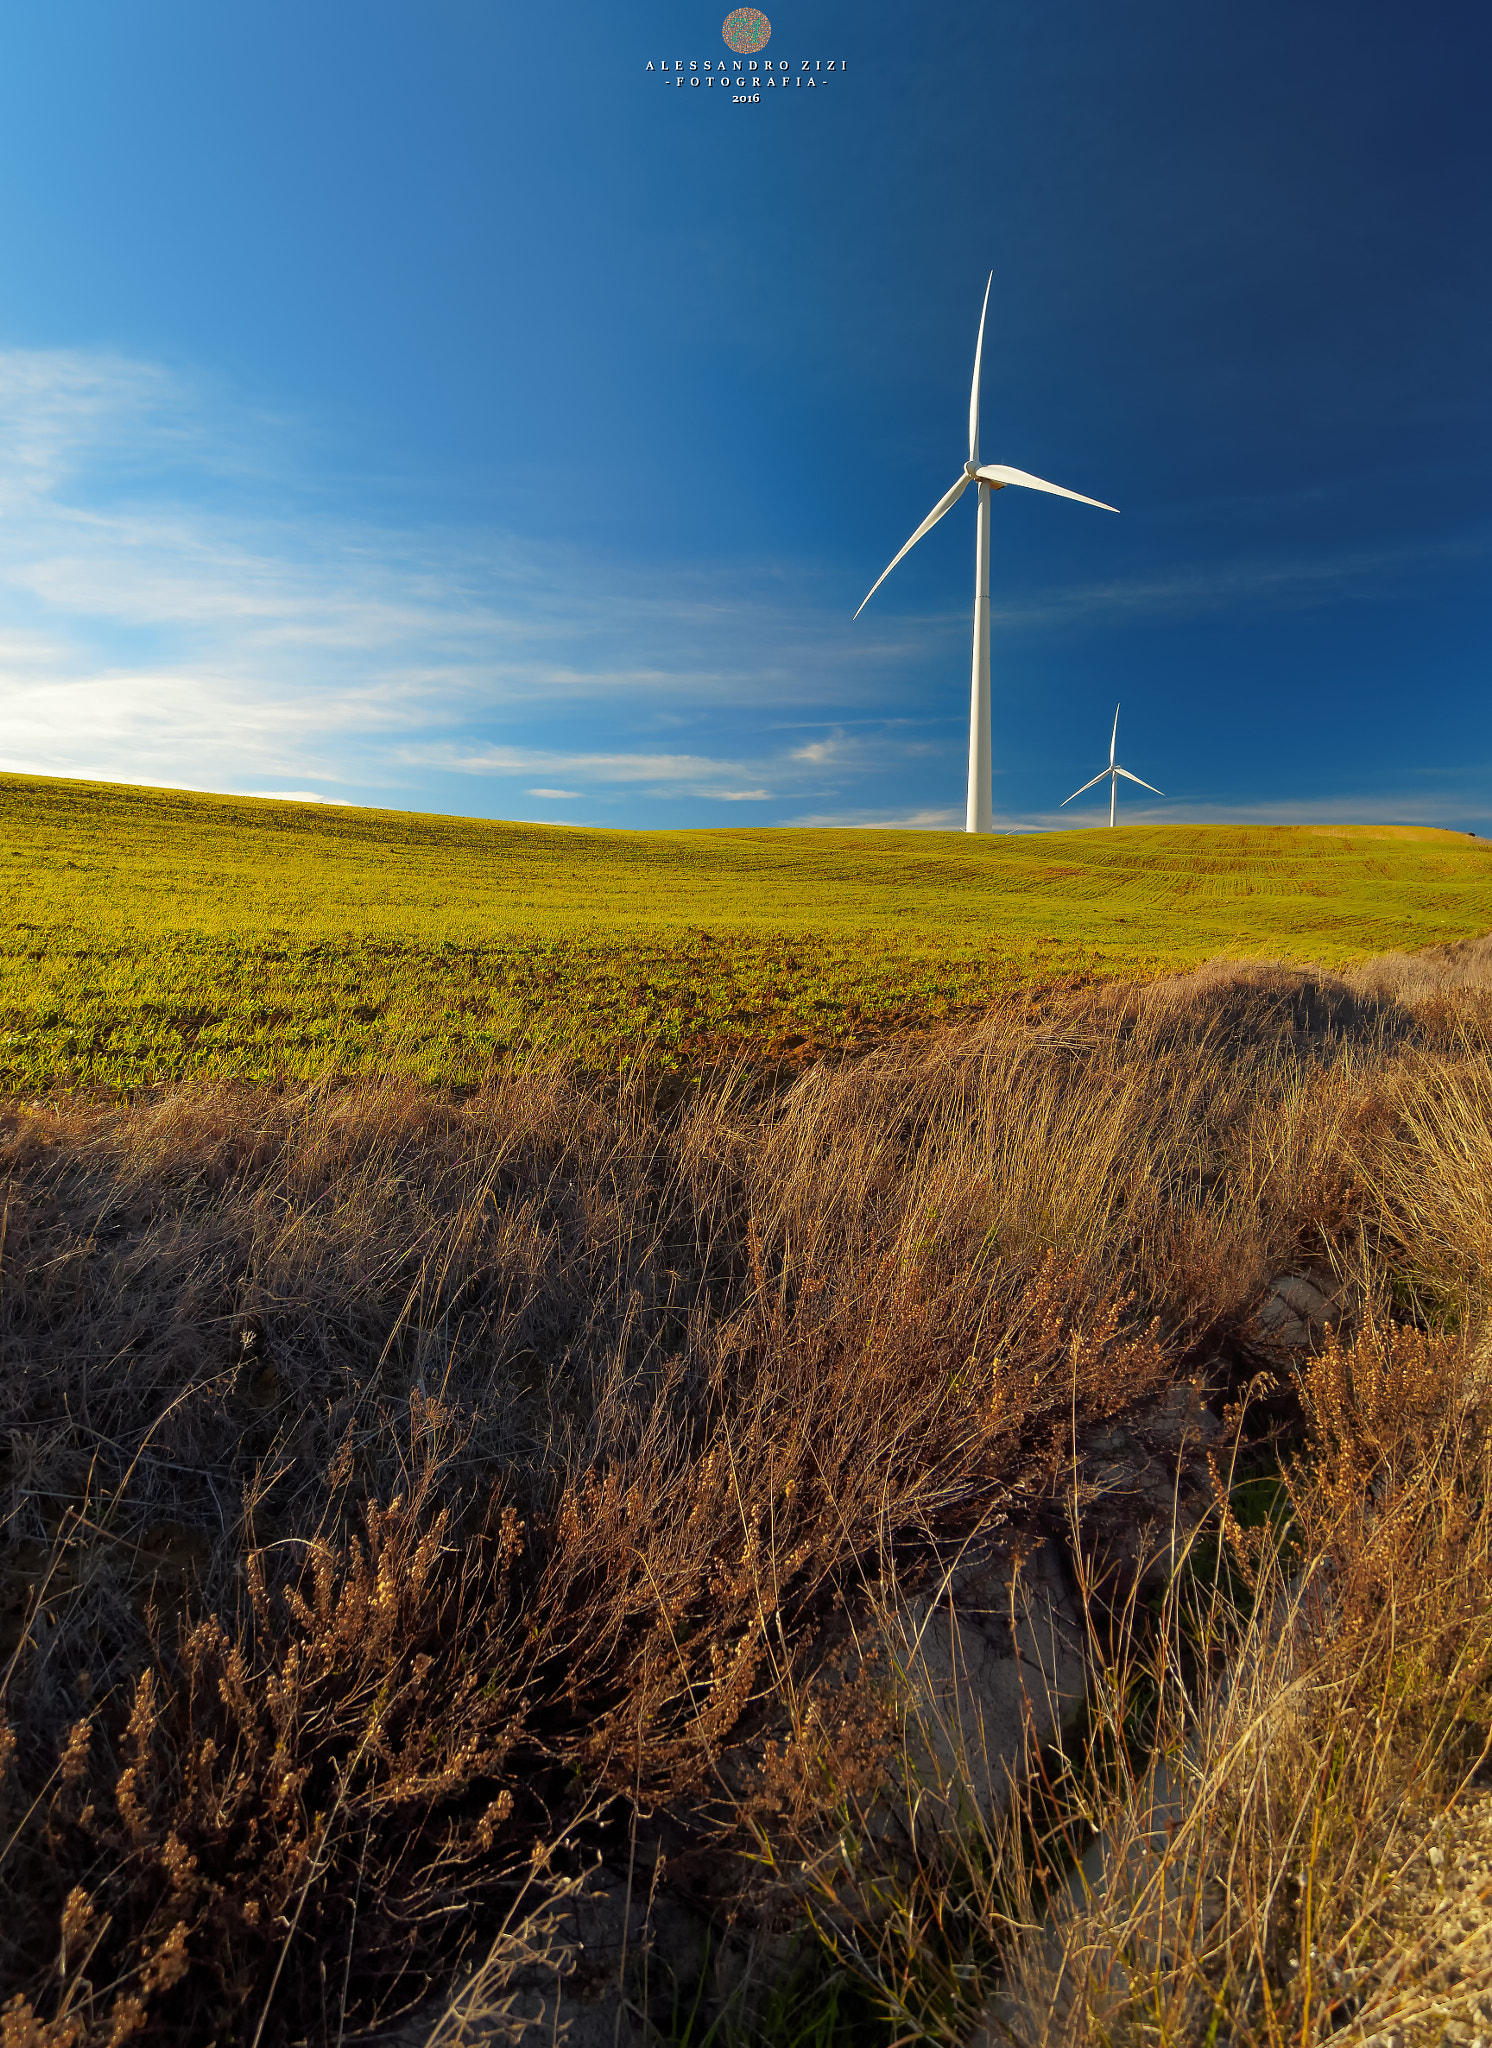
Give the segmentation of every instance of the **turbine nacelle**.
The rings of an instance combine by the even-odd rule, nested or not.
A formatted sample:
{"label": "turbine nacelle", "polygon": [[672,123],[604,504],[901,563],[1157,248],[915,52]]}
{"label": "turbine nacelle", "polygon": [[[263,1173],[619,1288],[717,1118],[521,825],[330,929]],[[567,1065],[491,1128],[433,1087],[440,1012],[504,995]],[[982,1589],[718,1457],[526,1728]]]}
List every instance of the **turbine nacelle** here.
{"label": "turbine nacelle", "polygon": [[978,466],[971,461],[965,465],[966,480],[982,482],[993,490],[1015,485],[1048,493],[1117,513],[1118,509],[1105,503],[1048,482],[1009,466],[992,464]]}

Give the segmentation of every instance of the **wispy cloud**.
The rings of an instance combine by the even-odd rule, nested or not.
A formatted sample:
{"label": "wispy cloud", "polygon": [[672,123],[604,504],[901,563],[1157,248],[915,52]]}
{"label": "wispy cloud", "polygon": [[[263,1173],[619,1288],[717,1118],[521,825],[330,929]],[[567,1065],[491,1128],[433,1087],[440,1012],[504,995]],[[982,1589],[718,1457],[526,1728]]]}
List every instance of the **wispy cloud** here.
{"label": "wispy cloud", "polygon": [[917,808],[896,812],[864,810],[807,813],[784,821],[794,826],[830,829],[940,831],[964,830],[965,810],[949,806]]}
{"label": "wispy cloud", "polygon": [[470,776],[555,775],[557,783],[666,785],[731,802],[760,801],[777,779],[755,763],[647,752],[558,754],[504,742],[492,729],[550,723],[566,703],[635,725],[673,702],[694,722],[714,704],[802,705],[806,672],[821,700],[851,692],[848,664],[874,642],[851,645],[805,573],[791,586],[771,570],[722,578],[702,565],[651,569],[477,528],[401,530],[353,518],[298,462],[294,430],[154,366],[88,354],[0,351],[0,675],[6,702],[0,759],[7,768],[221,787],[321,784],[413,790],[423,768]]}
{"label": "wispy cloud", "polygon": [[312,791],[270,791],[250,790],[241,793],[247,796],[261,800],[318,804],[329,803],[345,803],[345,799],[328,797],[321,793]]}
{"label": "wispy cloud", "polygon": [[[1247,605],[1252,609],[1284,612],[1390,594],[1427,570],[1492,560],[1492,524],[1473,529],[1384,547],[1246,557],[1172,566],[1158,573],[1121,576],[1088,583],[1066,582],[1035,589],[1028,598],[992,601],[992,622],[1008,629],[1032,629],[1131,618],[1157,619],[1194,617]],[[967,608],[903,613],[885,622],[870,659],[894,659],[925,645],[928,632],[967,632]]]}
{"label": "wispy cloud", "polygon": [[790,758],[795,761],[816,765],[823,765],[844,757],[848,749],[843,733],[835,733],[821,740],[812,742],[790,750]]}
{"label": "wispy cloud", "polygon": [[[1396,825],[1459,829],[1468,817],[1492,822],[1492,803],[1457,793],[1401,787],[1395,790],[1364,795],[1346,794],[1334,797],[1233,803],[1209,797],[1162,806],[1135,804],[1125,821],[1134,823],[1183,822],[1314,827]],[[1038,814],[1029,829],[1060,829],[1052,823],[1052,814]],[[1064,822],[1072,813],[1059,814]]]}
{"label": "wispy cloud", "polygon": [[704,778],[731,774],[739,765],[686,754],[564,752],[518,747],[489,746],[473,750],[456,747],[403,749],[408,760],[463,774],[528,774],[556,769],[608,782],[687,783],[694,786]]}
{"label": "wispy cloud", "polygon": [[[1492,828],[1492,802],[1468,805],[1463,797],[1431,790],[1404,788],[1388,793],[1305,800],[1267,800],[1239,804],[1208,797],[1158,804],[1136,800],[1120,806],[1120,825],[1201,824],[1297,827],[1327,830],[1356,826],[1402,826],[1460,830],[1469,816],[1485,829]],[[840,829],[963,831],[966,818],[962,807],[891,810],[851,809],[809,812],[783,821],[794,826]],[[1106,793],[1101,804],[1078,812],[1057,809],[995,812],[995,831],[1013,834],[1108,829]]]}
{"label": "wispy cloud", "polygon": [[1127,577],[1049,590],[1024,603],[995,605],[993,614],[1007,625],[1032,626],[1076,618],[1185,617],[1231,608],[1243,602],[1272,609],[1297,609],[1390,590],[1426,568],[1492,559],[1492,527],[1383,548],[1241,559],[1175,568],[1159,575]]}

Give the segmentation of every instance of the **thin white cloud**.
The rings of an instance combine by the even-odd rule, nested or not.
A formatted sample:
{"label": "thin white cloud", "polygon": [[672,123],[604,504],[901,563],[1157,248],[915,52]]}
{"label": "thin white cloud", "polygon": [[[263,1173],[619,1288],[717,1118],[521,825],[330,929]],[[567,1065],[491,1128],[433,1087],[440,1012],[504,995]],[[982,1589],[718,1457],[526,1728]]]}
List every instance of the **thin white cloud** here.
{"label": "thin white cloud", "polygon": [[917,808],[901,812],[844,811],[811,813],[785,821],[796,827],[834,829],[941,831],[963,830],[965,823],[964,809],[950,806]]}
{"label": "thin white cloud", "polygon": [[[1247,603],[1257,609],[1292,610],[1385,594],[1401,586],[1403,578],[1439,566],[1492,559],[1492,526],[1415,543],[1323,554],[1248,558],[1175,567],[1161,574],[1118,577],[1094,583],[1054,585],[1019,601],[993,601],[992,622],[1009,630],[1129,617],[1191,617]],[[901,614],[886,623],[868,659],[898,659],[925,647],[928,632],[967,632],[969,611],[961,605],[957,610]]]}
{"label": "thin white cloud", "polygon": [[580,800],[582,792],[557,788],[535,787],[526,791],[527,795],[550,800]]}
{"label": "thin white cloud", "polygon": [[[606,782],[698,783],[701,778],[730,772],[735,765],[688,754],[612,752],[606,753],[564,752],[517,747],[489,746],[474,750],[457,747],[404,748],[404,758],[412,762],[466,775],[527,774],[553,769]],[[552,791],[532,791],[536,794],[559,794]]]}
{"label": "thin white cloud", "polygon": [[[1119,825],[1202,824],[1286,827],[1327,831],[1355,826],[1401,826],[1459,830],[1468,815],[1492,827],[1492,806],[1469,805],[1453,796],[1401,790],[1390,794],[1304,800],[1276,800],[1237,805],[1208,799],[1167,803],[1120,804]],[[847,812],[810,814],[787,821],[794,825],[842,828],[964,830],[964,810],[950,807],[894,813]],[[1079,813],[1066,810],[996,813],[995,829],[997,833],[1022,834],[1109,829],[1106,796],[1099,807]]]}
{"label": "thin white cloud", "polygon": [[995,605],[994,617],[1011,626],[1036,626],[1077,617],[1187,617],[1248,603],[1275,609],[1296,609],[1392,590],[1405,575],[1433,566],[1492,558],[1492,528],[1414,544],[1314,556],[1248,559],[1178,569],[1162,575],[1119,579],[1044,592],[1029,604]]}
{"label": "thin white cloud", "polygon": [[[1240,804],[1205,798],[1194,802],[1182,800],[1164,807],[1134,805],[1127,822],[1164,823],[1187,822],[1312,827],[1396,825],[1454,829],[1468,816],[1492,820],[1492,806],[1449,793],[1400,789],[1396,791],[1326,798],[1279,799]],[[1035,816],[1029,829],[1061,829],[1050,821],[1055,815],[1066,821],[1070,812]],[[1126,821],[1121,797],[1120,821]]]}
{"label": "thin white cloud", "polygon": [[272,791],[250,790],[242,794],[259,800],[316,804],[346,804],[346,799],[328,797],[321,793],[313,791]]}

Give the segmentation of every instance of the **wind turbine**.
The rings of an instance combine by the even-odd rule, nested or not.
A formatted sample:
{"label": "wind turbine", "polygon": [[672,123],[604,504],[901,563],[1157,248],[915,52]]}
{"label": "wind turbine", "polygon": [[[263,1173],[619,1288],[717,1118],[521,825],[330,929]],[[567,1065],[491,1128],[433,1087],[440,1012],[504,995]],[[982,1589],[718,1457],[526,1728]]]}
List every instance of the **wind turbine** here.
{"label": "wind turbine", "polygon": [[1110,781],[1110,829],[1116,825],[1117,779],[1123,777],[1159,795],[1165,795],[1115,762],[1119,706],[1117,704],[1110,749],[1109,766],[1063,801],[1061,808],[1105,779]]}
{"label": "wind turbine", "polygon": [[978,483],[978,514],[966,830],[971,833],[993,831],[991,760],[989,569],[991,495],[1011,484],[1033,489],[1111,511],[1118,509],[1005,465],[980,465],[978,444],[982,344],[993,273],[991,271],[981,313],[972,384],[969,420],[969,458],[961,475],[879,577],[854,616],[858,618],[870,598],[914,545],[951,509],[972,481]]}

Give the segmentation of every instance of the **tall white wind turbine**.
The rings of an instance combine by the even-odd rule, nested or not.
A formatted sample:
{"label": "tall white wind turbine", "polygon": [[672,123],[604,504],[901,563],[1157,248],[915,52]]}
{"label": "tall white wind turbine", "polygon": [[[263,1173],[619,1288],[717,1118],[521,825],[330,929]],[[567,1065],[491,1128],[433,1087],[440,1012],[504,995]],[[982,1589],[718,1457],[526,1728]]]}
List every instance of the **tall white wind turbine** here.
{"label": "tall white wind turbine", "polygon": [[1116,705],[1108,767],[1062,801],[1062,807],[1106,779],[1110,782],[1110,829],[1116,825],[1117,778],[1123,777],[1159,795],[1165,794],[1116,763],[1117,721],[1120,706]]}
{"label": "tall white wind turbine", "polygon": [[971,393],[969,424],[969,457],[962,474],[888,565],[855,614],[856,618],[902,558],[951,509],[972,481],[978,483],[978,514],[966,830],[972,833],[993,831],[991,740],[989,603],[990,501],[993,492],[1015,484],[1111,511],[1118,509],[1005,465],[980,465],[978,444],[982,347],[992,276],[991,272],[981,313]]}

